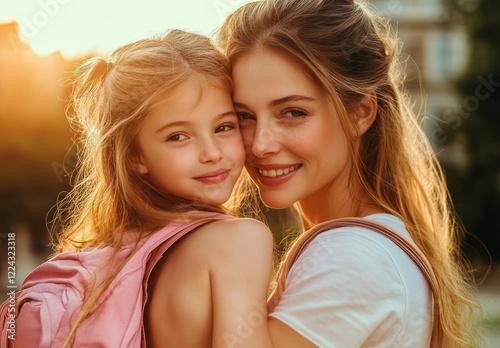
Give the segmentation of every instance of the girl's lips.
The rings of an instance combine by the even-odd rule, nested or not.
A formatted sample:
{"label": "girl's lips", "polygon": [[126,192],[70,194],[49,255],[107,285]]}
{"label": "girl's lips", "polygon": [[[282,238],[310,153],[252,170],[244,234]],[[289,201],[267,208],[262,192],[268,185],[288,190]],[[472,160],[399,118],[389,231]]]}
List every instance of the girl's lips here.
{"label": "girl's lips", "polygon": [[219,184],[225,181],[229,175],[230,171],[231,170],[225,169],[206,173],[200,176],[193,178],[196,180],[201,182],[205,184]]}

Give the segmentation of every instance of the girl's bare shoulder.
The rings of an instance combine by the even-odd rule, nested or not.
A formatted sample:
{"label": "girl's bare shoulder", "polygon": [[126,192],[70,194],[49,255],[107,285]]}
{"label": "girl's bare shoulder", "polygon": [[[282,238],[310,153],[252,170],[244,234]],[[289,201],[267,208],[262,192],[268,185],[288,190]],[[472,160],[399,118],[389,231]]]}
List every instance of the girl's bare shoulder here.
{"label": "girl's bare shoulder", "polygon": [[200,248],[205,248],[212,253],[215,249],[222,252],[230,247],[234,251],[256,247],[263,248],[267,247],[272,248],[273,241],[273,237],[269,228],[261,222],[254,219],[246,218],[237,218],[226,220],[220,220],[206,224],[197,229],[193,234],[193,242],[200,243]]}
{"label": "girl's bare shoulder", "polygon": [[204,225],[199,228],[199,230],[205,233],[216,234],[222,234],[231,233],[237,235],[247,236],[248,233],[259,235],[270,236],[271,232],[269,228],[264,224],[257,220],[249,218],[233,218],[235,219],[219,220]]}
{"label": "girl's bare shoulder", "polygon": [[236,218],[225,220],[217,220],[201,226],[184,236],[173,245],[168,253],[170,259],[175,258],[177,262],[209,266],[212,261],[216,262],[222,259],[248,257],[250,253],[262,254],[265,258],[267,254],[271,255],[273,246],[273,237],[271,232],[266,225],[254,219],[242,218]]}
{"label": "girl's bare shoulder", "polygon": [[188,263],[195,263],[202,266],[206,269],[211,270],[234,266],[240,261],[245,263],[260,257],[260,258],[271,261],[273,252],[273,235],[267,226],[257,220],[245,218],[234,218],[236,219],[220,220],[208,223],[191,232],[176,243],[175,253],[180,255],[176,256]]}

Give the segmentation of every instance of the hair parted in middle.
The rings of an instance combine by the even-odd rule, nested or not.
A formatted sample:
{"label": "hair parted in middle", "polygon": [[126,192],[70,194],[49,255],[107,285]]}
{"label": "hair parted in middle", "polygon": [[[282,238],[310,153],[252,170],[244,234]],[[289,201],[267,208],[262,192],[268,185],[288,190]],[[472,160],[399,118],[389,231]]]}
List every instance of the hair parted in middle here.
{"label": "hair parted in middle", "polygon": [[[430,143],[422,129],[404,86],[405,79],[403,66],[400,61],[400,44],[388,20],[364,3],[348,0],[263,0],[245,4],[228,17],[218,34],[218,43],[232,64],[241,56],[263,49],[273,51],[298,62],[308,76],[320,86],[331,100],[339,116],[340,122],[349,143],[349,152],[353,163],[350,182],[360,186],[369,197],[386,211],[402,220],[417,245],[430,261],[439,283],[438,297],[442,311],[440,315],[445,333],[443,347],[469,347],[474,338],[473,311],[476,306],[472,289],[466,281],[458,241],[459,230],[444,176]],[[366,97],[376,98],[377,112],[376,118],[369,130],[358,139],[353,109]],[[287,275],[280,274],[277,281],[278,285],[271,302],[271,308],[278,300]],[[245,190],[249,184],[244,182],[237,184]]]}

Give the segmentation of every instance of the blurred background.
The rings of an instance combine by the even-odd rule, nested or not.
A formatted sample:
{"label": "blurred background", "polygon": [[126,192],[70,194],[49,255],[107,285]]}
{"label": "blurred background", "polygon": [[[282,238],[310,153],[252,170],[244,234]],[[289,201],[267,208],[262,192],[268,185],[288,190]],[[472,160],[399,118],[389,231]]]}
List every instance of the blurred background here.
{"label": "blurred background", "polygon": [[[6,255],[8,234],[16,233],[16,282],[20,285],[28,272],[47,259],[50,253],[47,224],[59,196],[71,188],[68,174],[76,167],[77,159],[72,142],[72,134],[65,117],[65,109],[71,88],[69,78],[77,65],[91,56],[111,53],[116,48],[131,41],[156,34],[171,28],[181,28],[210,35],[220,26],[227,15],[249,0],[126,1],[68,0],[0,0],[0,255]],[[479,296],[487,312],[483,325],[488,347],[499,347],[500,331],[500,23],[500,2],[493,0],[370,0],[371,4],[390,19],[396,28],[402,43],[402,58],[407,68],[407,86],[423,119],[422,124],[445,170],[454,205],[466,231],[462,238],[462,252],[474,266]],[[271,210],[266,213],[278,240],[283,234],[283,212]],[[0,287],[6,290],[7,278],[7,256],[0,258]]]}

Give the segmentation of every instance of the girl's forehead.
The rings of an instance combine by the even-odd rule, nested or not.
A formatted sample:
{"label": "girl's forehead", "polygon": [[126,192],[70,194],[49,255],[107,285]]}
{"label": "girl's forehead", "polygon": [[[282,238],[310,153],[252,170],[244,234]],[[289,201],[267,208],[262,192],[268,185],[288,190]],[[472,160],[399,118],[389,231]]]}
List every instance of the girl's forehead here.
{"label": "girl's forehead", "polygon": [[147,116],[149,118],[157,116],[176,115],[189,115],[202,109],[207,113],[218,112],[225,112],[229,105],[232,109],[231,95],[227,87],[219,83],[196,78],[190,78],[163,94],[154,104]]}

